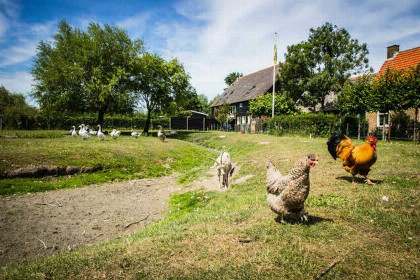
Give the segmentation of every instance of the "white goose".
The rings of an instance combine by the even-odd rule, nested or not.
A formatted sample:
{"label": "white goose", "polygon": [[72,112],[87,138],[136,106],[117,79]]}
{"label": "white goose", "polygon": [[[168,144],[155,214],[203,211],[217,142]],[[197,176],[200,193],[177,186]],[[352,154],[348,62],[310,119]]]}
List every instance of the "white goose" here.
{"label": "white goose", "polygon": [[83,140],[85,140],[89,139],[91,135],[89,133],[86,129],[86,128],[84,124],[82,124],[80,125],[81,129],[79,131],[79,135],[81,136]]}
{"label": "white goose", "polygon": [[98,128],[97,135],[99,139],[99,140],[103,141],[105,139],[105,135],[102,131],[101,129],[101,125],[97,125]]}
{"label": "white goose", "polygon": [[98,132],[93,129],[90,129],[88,130],[91,135],[97,135]]}
{"label": "white goose", "polygon": [[82,124],[77,127],[79,128],[80,126],[80,128],[78,133],[81,137],[83,133],[84,135],[85,130],[85,126],[86,125]]}
{"label": "white goose", "polygon": [[112,139],[116,139],[120,136],[121,132],[122,131],[117,131],[116,129],[112,129],[114,130],[109,134],[114,138]]}
{"label": "white goose", "polygon": [[77,137],[78,135],[76,131],[76,130],[75,126],[72,126],[71,135],[73,137]]}
{"label": "white goose", "polygon": [[140,137],[142,133],[140,132],[136,132],[133,130],[131,130],[131,136],[137,139],[138,137],[139,139],[139,135]]}

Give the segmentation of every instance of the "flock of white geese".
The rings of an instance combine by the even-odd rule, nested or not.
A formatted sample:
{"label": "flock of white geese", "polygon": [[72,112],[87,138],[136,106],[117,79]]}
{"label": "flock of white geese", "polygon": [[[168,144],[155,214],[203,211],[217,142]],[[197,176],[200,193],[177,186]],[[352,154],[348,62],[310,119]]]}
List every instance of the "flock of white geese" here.
{"label": "flock of white geese", "polygon": [[[101,125],[97,125],[98,130],[96,131],[92,129],[87,125],[82,124],[77,127],[80,128],[78,132],[76,131],[76,127],[72,125],[72,130],[71,128],[70,133],[72,137],[76,137],[80,136],[83,140],[87,140],[88,139],[93,135],[97,135],[98,139],[102,141],[105,140],[105,134],[102,132]],[[108,133],[113,139],[117,139],[120,135],[121,133],[122,132],[115,129],[112,130],[112,131]],[[131,136],[135,138],[139,138],[142,133],[131,130]]]}

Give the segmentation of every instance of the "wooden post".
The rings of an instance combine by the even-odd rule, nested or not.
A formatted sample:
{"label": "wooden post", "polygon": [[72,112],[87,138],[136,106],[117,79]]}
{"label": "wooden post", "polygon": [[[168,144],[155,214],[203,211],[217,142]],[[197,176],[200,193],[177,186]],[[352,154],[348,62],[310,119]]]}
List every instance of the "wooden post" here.
{"label": "wooden post", "polygon": [[188,129],[189,131],[189,118],[187,115],[186,120],[187,131]]}
{"label": "wooden post", "polygon": [[289,138],[291,135],[291,122],[289,122]]}
{"label": "wooden post", "polygon": [[332,123],[329,123],[329,139],[331,137],[331,133]]}
{"label": "wooden post", "polygon": [[299,135],[301,136],[302,133],[301,128],[301,122],[299,122]]}
{"label": "wooden post", "polygon": [[205,131],[205,118],[203,118],[203,131]]}
{"label": "wooden post", "polygon": [[171,117],[169,117],[169,129],[171,130],[172,129],[171,126]]}
{"label": "wooden post", "polygon": [[346,136],[349,136],[349,123],[347,123],[346,126]]}
{"label": "wooden post", "polygon": [[315,122],[314,127],[314,139],[316,136],[316,129],[317,127]]}
{"label": "wooden post", "polygon": [[390,119],[389,123],[388,132],[388,141],[390,141],[391,133],[391,126],[392,124]]}

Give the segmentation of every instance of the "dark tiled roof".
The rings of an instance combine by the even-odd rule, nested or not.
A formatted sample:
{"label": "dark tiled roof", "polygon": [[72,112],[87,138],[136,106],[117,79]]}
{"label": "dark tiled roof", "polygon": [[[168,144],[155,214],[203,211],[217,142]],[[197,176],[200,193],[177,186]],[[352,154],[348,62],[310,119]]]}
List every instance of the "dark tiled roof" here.
{"label": "dark tiled roof", "polygon": [[[219,106],[225,103],[231,104],[245,101],[254,99],[258,96],[266,93],[272,88],[273,82],[273,66],[269,67],[242,77],[227,88],[223,93],[211,106],[212,107]],[[276,64],[276,77],[280,68]]]}
{"label": "dark tiled roof", "polygon": [[410,67],[416,67],[420,62],[420,47],[419,47],[399,52],[392,58],[386,60],[377,74],[378,76],[384,74],[388,68],[391,68],[395,70],[400,70],[407,69]]}

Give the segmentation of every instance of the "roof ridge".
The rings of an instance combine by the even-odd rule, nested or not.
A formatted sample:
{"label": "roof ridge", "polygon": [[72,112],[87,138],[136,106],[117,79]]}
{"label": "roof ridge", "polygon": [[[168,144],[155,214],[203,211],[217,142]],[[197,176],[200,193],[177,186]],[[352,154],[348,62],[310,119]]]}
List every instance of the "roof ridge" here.
{"label": "roof ridge", "polygon": [[271,66],[270,66],[259,70],[248,74],[244,76],[240,77],[240,79],[250,75],[252,75],[262,71],[266,70],[275,66],[279,66],[278,65],[278,64]]}
{"label": "roof ridge", "polygon": [[398,51],[397,54],[404,52],[411,51],[415,49],[416,49],[420,48],[420,46],[418,47],[416,47],[402,51]]}

